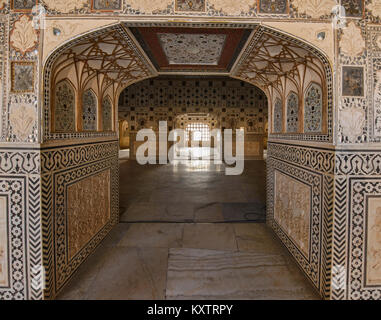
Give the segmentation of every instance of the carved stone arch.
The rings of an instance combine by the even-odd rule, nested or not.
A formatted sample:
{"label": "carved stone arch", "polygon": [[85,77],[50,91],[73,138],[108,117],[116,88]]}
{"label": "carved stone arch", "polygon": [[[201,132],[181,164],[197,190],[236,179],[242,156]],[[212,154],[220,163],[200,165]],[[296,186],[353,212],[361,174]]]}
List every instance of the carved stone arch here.
{"label": "carved stone arch", "polygon": [[290,91],[290,92],[287,97],[286,102],[286,132],[289,133],[297,133],[299,129],[299,113],[300,115],[299,108],[299,98],[298,94],[294,91]]}
{"label": "carved stone arch", "polygon": [[85,90],[82,95],[82,115],[81,113],[82,121],[82,130],[85,131],[97,131],[98,127],[97,125],[98,107],[98,98],[96,94],[92,88],[88,88],[90,89]]}
{"label": "carved stone arch", "polygon": [[76,91],[74,86],[69,79],[65,78],[57,83],[54,87],[54,90],[52,108],[51,112],[52,116],[52,131],[62,133],[70,133],[76,131],[76,102],[77,96]]}
{"label": "carved stone arch", "polygon": [[311,82],[306,89],[304,93],[303,103],[304,107],[304,119],[303,124],[304,122],[304,133],[321,133],[323,130],[323,113],[324,103],[323,94],[323,90],[321,85],[315,82]]}

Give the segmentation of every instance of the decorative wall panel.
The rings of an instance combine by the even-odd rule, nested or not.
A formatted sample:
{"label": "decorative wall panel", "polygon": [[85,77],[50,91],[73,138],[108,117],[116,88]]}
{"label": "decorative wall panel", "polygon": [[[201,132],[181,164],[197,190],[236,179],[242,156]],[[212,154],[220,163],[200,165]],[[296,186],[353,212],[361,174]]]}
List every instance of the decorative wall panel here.
{"label": "decorative wall panel", "polygon": [[19,93],[34,92],[35,66],[33,62],[12,62],[11,66],[12,70],[12,80],[11,91],[14,92]]}
{"label": "decorative wall panel", "polygon": [[345,96],[364,96],[364,67],[343,66],[342,71],[342,95]]}
{"label": "decorative wall panel", "polygon": [[259,6],[259,13],[274,14],[287,14],[288,12],[288,0],[258,0]]}
{"label": "decorative wall panel", "polygon": [[4,195],[0,195],[0,288],[7,287],[9,286],[9,266],[8,251],[9,253],[8,240],[9,235],[8,232],[8,221],[7,217],[8,213],[8,198]]}
{"label": "decorative wall panel", "polygon": [[113,128],[113,121],[112,104],[111,100],[109,96],[107,96],[103,99],[102,104],[102,127],[103,131],[111,131]]}
{"label": "decorative wall panel", "polygon": [[175,10],[179,12],[204,12],[206,9],[206,1],[208,0],[175,0]]}
{"label": "decorative wall panel", "polygon": [[110,169],[108,169],[67,186],[67,218],[68,256],[69,262],[110,220]]}
{"label": "decorative wall panel", "polygon": [[308,258],[309,254],[310,236],[311,199],[312,192],[311,187],[298,180],[277,171],[275,171],[275,192],[274,215],[274,219],[280,226],[290,239],[292,239],[301,252]]}
{"label": "decorative wall panel", "polygon": [[55,96],[54,101],[55,105],[54,120],[54,131],[59,132],[71,132],[75,131],[75,100],[76,102],[74,89],[71,84],[67,81],[62,81],[56,85],[55,90]]}
{"label": "decorative wall panel", "polygon": [[82,112],[83,130],[86,131],[96,131],[97,129],[97,98],[94,92],[90,89],[89,89],[84,92],[82,102]]}
{"label": "decorative wall panel", "polygon": [[[53,298],[69,279],[75,271],[107,234],[118,220],[119,209],[118,152],[118,141],[106,141],[76,146],[62,146],[58,148],[44,149],[41,154],[42,180],[42,189],[45,195],[42,204],[44,247],[44,265],[46,269],[46,283],[45,298]],[[82,216],[77,219],[73,218],[78,214]],[[88,226],[83,228],[84,223]],[[80,205],[75,204],[79,201]]]}
{"label": "decorative wall panel", "polygon": [[297,95],[298,94],[292,93],[288,96],[287,101],[287,132],[292,133],[294,133],[298,131],[299,127],[299,100]]}
{"label": "decorative wall panel", "polygon": [[[345,9],[345,13],[347,17],[362,18],[364,14],[364,0],[341,0],[341,4]],[[376,0],[372,0],[374,1]]]}
{"label": "decorative wall panel", "polygon": [[304,131],[307,133],[314,133],[322,131],[322,117],[323,101],[322,90],[320,86],[313,83],[307,90],[305,95],[304,102]]}
{"label": "decorative wall panel", "polygon": [[108,11],[117,10],[121,10],[122,8],[122,0],[92,0],[92,8],[95,10],[103,10]]}
{"label": "decorative wall panel", "polygon": [[275,101],[274,105],[273,114],[273,132],[275,133],[279,133],[283,131],[283,108],[281,99],[277,98]]}
{"label": "decorative wall panel", "polygon": [[26,10],[30,10],[36,5],[38,0],[10,0],[11,2],[11,8],[15,10],[22,10],[20,11]]}

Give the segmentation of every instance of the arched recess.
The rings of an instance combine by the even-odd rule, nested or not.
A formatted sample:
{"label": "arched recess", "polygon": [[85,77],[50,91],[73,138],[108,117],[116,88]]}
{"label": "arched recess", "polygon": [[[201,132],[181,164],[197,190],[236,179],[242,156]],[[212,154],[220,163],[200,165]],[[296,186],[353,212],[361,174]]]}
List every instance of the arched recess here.
{"label": "arched recess", "polygon": [[96,131],[98,130],[97,121],[98,123],[97,117],[98,119],[98,98],[95,93],[92,89],[88,89],[83,93],[82,100],[82,114],[81,112],[82,120],[82,130],[85,131]]}
{"label": "arched recess", "polygon": [[304,96],[304,132],[309,133],[321,132],[323,124],[322,122],[323,104],[323,99],[322,88],[319,84],[312,82],[306,90]]}
{"label": "arched recess", "polygon": [[53,114],[54,121],[52,121],[53,130],[57,132],[71,132],[75,131],[76,119],[76,109],[76,95],[74,87],[72,83],[68,79],[64,79],[59,82],[55,87],[54,97],[53,104],[55,105],[54,116]]}
{"label": "arched recess", "polygon": [[297,133],[299,128],[299,100],[298,96],[295,92],[291,91],[288,96],[286,106],[287,110],[286,123],[286,129],[287,133]]}
{"label": "arched recess", "polygon": [[283,130],[283,105],[282,100],[278,97],[276,98],[275,99],[273,109],[273,132],[276,133],[281,133]]}
{"label": "arched recess", "polygon": [[114,119],[113,110],[112,101],[109,95],[106,96],[102,98],[102,130],[105,131],[112,131],[113,129],[113,117]]}

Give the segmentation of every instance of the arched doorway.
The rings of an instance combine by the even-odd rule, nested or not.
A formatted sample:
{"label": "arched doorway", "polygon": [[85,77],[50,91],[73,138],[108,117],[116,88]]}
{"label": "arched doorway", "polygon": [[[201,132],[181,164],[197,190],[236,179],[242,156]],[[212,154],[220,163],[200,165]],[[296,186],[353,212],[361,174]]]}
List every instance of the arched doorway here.
{"label": "arched doorway", "polygon": [[[137,81],[157,76],[157,70],[134,42],[134,37],[126,22],[79,37],[58,49],[46,62],[45,72],[44,141],[46,145],[43,154],[43,173],[47,178],[42,186],[47,190],[57,190],[43,206],[44,233],[52,236],[44,251],[48,280],[51,285],[46,291],[47,298],[53,296],[62,289],[76,269],[118,221],[118,143],[116,126],[117,102],[121,90]],[[312,163],[303,163],[305,169],[295,165],[305,161],[302,156],[293,156],[303,154],[317,143],[332,143],[332,79],[331,68],[327,58],[317,49],[303,42],[267,27],[254,25],[241,56],[231,68],[229,76],[255,84],[265,92],[269,103],[269,126],[270,130],[268,170],[268,223],[272,226],[316,288],[323,296],[327,290],[329,271],[323,270],[328,263],[328,258],[327,245],[328,212],[323,202],[328,201],[323,194],[325,181],[331,173],[323,166],[314,166],[315,173],[307,172]],[[284,189],[298,191],[311,201],[295,201],[293,193],[282,193]],[[97,214],[91,217],[85,217],[89,206],[80,206],[81,201],[97,209]],[[137,118],[138,125],[145,126],[144,120]],[[95,199],[101,190],[110,190]],[[290,220],[299,225],[290,228]],[[289,230],[304,229],[298,234]],[[65,103],[61,103],[62,96],[66,98]],[[296,211],[299,219],[293,219]],[[106,124],[105,119],[110,119],[110,124]],[[54,141],[55,147],[48,146]],[[254,127],[249,121],[248,126]]]}

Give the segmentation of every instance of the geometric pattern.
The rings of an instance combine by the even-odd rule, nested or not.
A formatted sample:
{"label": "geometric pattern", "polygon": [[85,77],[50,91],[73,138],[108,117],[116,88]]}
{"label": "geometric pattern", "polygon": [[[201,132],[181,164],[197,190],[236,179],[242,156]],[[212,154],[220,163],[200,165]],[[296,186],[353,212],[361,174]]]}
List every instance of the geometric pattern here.
{"label": "geometric pattern", "polygon": [[92,89],[88,89],[88,90],[84,92],[83,97],[82,105],[83,111],[82,117],[83,123],[83,130],[86,131],[96,131],[97,129],[97,97]]}
{"label": "geometric pattern", "polygon": [[276,98],[274,106],[274,108],[273,115],[274,113],[273,120],[273,132],[275,133],[279,133],[283,131],[283,108],[281,99],[277,98]]}
{"label": "geometric pattern", "polygon": [[111,100],[109,96],[107,96],[103,98],[102,105],[102,125],[103,131],[111,131],[112,129],[112,105]]}
{"label": "geometric pattern", "polygon": [[[91,144],[72,146],[62,146],[58,149],[53,148],[44,150],[41,154],[42,182],[42,215],[44,244],[43,249],[43,259],[46,270],[46,282],[45,299],[52,299],[70,278],[79,266],[97,246],[118,220],[119,204],[119,182],[118,178],[119,172],[117,156],[118,148],[118,141],[100,142]],[[111,174],[110,178],[111,216],[107,224],[92,237],[78,252],[72,259],[68,259],[66,252],[69,236],[65,227],[67,216],[67,209],[65,201],[65,195],[69,186],[84,179],[94,177],[106,170],[110,170]]]}
{"label": "geometric pattern", "polygon": [[323,107],[322,92],[321,86],[315,83],[312,83],[306,92],[304,100],[304,131],[307,133],[313,133],[320,132],[322,128],[322,111]]}
{"label": "geometric pattern", "polygon": [[296,93],[293,92],[289,94],[287,101],[287,132],[292,133],[294,133],[298,131],[299,123],[298,119],[299,115],[299,101],[298,97]]}
{"label": "geometric pattern", "polygon": [[55,96],[54,103],[55,101],[54,112],[54,130],[57,132],[71,132],[75,130],[75,92],[72,86],[69,81],[63,80],[56,85],[55,90]]}

